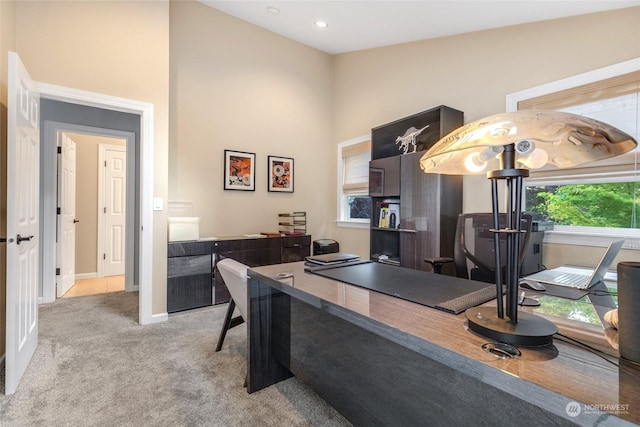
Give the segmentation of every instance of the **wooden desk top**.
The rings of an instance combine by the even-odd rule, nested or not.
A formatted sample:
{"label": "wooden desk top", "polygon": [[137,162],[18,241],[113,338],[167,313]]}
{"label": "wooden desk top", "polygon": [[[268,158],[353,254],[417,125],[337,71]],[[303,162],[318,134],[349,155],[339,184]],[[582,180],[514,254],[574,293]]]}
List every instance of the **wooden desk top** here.
{"label": "wooden desk top", "polygon": [[[464,314],[454,315],[397,298],[304,272],[304,262],[251,268],[249,276],[265,282],[272,286],[318,307],[327,306],[342,315],[355,313],[365,320],[369,319],[387,326],[505,373],[582,403],[585,410],[608,412],[624,420],[640,424],[640,367],[618,361],[618,353],[607,341],[603,327],[557,317],[544,316],[558,325],[560,333],[606,352],[610,361],[579,346],[556,338],[553,345],[541,348],[520,348],[522,357],[511,359],[501,359],[484,351],[481,346],[489,340],[466,329]],[[508,390],[523,399],[532,399],[527,394],[530,390]],[[278,273],[290,273],[292,277],[278,280]],[[447,364],[447,351],[439,356]],[[496,386],[503,382],[496,378]],[[485,304],[496,306],[495,301]]]}

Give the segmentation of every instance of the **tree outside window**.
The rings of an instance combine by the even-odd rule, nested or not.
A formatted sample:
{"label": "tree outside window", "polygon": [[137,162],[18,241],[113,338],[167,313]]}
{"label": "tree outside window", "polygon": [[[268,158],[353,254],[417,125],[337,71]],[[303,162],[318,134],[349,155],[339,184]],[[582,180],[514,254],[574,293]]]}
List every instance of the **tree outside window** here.
{"label": "tree outside window", "polygon": [[539,213],[549,218],[557,225],[623,228],[638,228],[636,217],[636,207],[639,201],[638,182],[621,182],[619,183],[580,184],[533,186],[527,186],[525,193],[527,211]]}

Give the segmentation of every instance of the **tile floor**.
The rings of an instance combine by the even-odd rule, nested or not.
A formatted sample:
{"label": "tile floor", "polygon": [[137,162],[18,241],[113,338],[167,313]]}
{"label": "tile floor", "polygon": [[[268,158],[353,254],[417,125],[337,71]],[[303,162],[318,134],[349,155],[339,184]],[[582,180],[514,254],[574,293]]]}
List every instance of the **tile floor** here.
{"label": "tile floor", "polygon": [[62,298],[65,298],[98,294],[105,293],[124,291],[124,275],[119,276],[112,276],[97,278],[85,279],[77,280],[73,286],[64,294]]}

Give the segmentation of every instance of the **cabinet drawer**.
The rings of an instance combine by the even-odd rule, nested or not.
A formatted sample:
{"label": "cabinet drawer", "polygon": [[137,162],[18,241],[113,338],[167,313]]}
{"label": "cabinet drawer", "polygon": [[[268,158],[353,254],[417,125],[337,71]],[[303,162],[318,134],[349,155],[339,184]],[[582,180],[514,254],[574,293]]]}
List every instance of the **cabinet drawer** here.
{"label": "cabinet drawer", "polygon": [[311,246],[311,235],[302,235],[300,236],[291,236],[283,237],[282,244],[284,248],[296,247],[305,246]]}
{"label": "cabinet drawer", "polygon": [[266,265],[277,264],[281,263],[281,251],[280,246],[276,248],[249,250],[239,250],[219,253],[220,259],[225,258],[231,258],[250,267],[253,267]]}
{"label": "cabinet drawer", "polygon": [[224,240],[215,241],[214,243],[215,251],[219,253],[225,252],[236,251],[263,250],[261,249],[279,249],[281,244],[280,238],[259,238],[255,239],[246,239]]}
{"label": "cabinet drawer", "polygon": [[282,262],[284,263],[304,261],[305,257],[310,256],[310,245],[299,245],[301,246],[293,247],[283,248],[282,253]]}
{"label": "cabinet drawer", "polygon": [[196,255],[200,255],[211,254],[214,250],[214,241],[192,241],[188,242],[173,242],[168,244],[168,257],[178,257]]}
{"label": "cabinet drawer", "polygon": [[199,274],[186,276],[169,278],[167,281],[167,309],[168,313],[212,305],[213,292],[212,287],[212,278],[211,274]]}
{"label": "cabinet drawer", "polygon": [[207,255],[189,256],[168,258],[168,278],[188,276],[203,274],[207,274],[211,275],[212,271],[212,255]]}

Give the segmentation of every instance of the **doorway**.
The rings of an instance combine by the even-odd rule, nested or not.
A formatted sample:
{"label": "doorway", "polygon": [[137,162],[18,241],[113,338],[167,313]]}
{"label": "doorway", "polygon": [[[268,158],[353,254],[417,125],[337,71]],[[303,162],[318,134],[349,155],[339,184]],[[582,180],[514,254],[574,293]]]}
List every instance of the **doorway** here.
{"label": "doorway", "polygon": [[[134,134],[124,132],[106,132],[102,129],[62,124],[56,124],[55,138],[58,148],[57,176],[58,212],[56,272],[56,297],[87,295],[125,290],[125,282],[127,245],[133,249],[133,241],[127,242],[127,221],[133,221],[134,217],[127,214],[127,194],[135,191],[127,186],[126,147],[135,143]],[[132,278],[128,276],[126,291],[133,291],[137,289]],[[49,139],[53,136],[51,132],[45,132],[44,144],[53,144]],[[133,273],[130,267],[129,276]]]}
{"label": "doorway", "polygon": [[[168,316],[164,313],[152,316],[153,218],[153,183],[153,108],[151,104],[46,84],[38,84],[41,95],[41,141],[45,139],[45,132],[51,132],[57,123],[96,127],[108,132],[121,131],[131,131],[135,136],[135,143],[127,146],[127,171],[133,190],[128,200],[133,221],[127,221],[127,235],[134,236],[127,240],[127,245],[134,245],[126,257],[134,262],[126,263],[126,276],[130,283],[139,287],[139,323],[148,324],[167,320]],[[55,219],[43,214],[40,232],[41,238],[41,273],[39,291],[39,302],[51,302],[55,300]],[[53,184],[44,177],[54,177],[55,164],[51,159],[56,158],[49,152],[55,149],[50,145],[42,144],[41,161],[42,212],[56,212]],[[133,168],[133,173],[129,174],[129,168]],[[142,230],[151,230],[145,234]]]}

